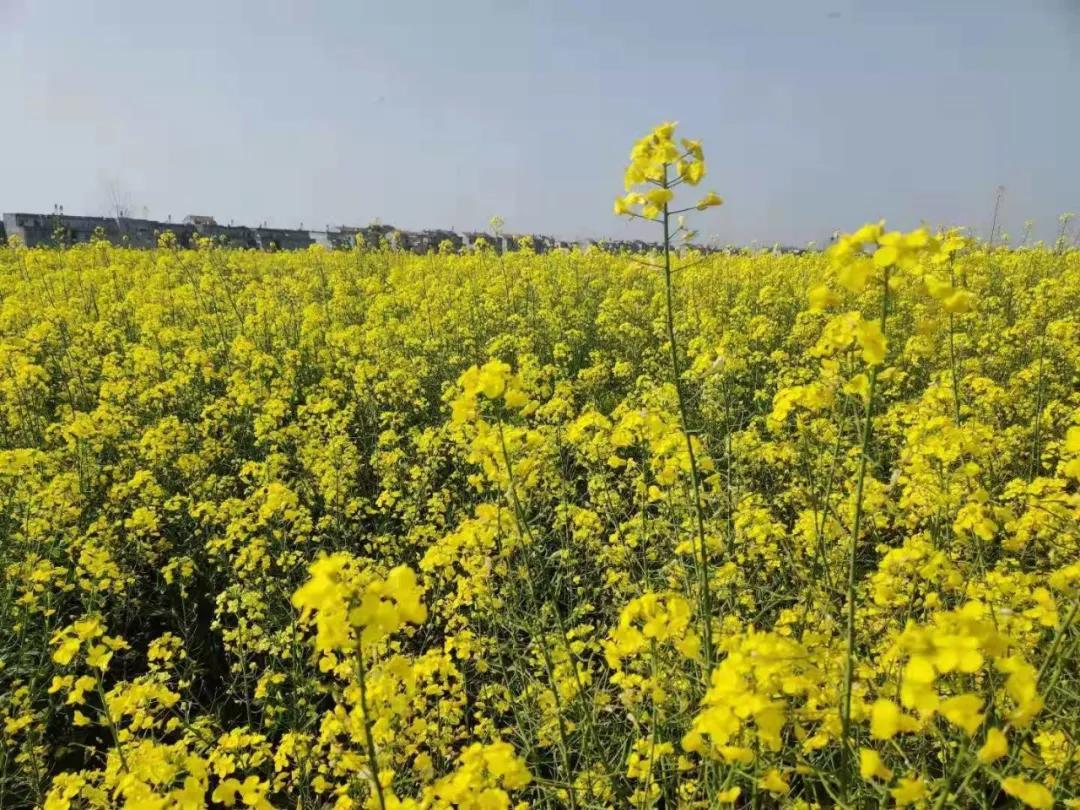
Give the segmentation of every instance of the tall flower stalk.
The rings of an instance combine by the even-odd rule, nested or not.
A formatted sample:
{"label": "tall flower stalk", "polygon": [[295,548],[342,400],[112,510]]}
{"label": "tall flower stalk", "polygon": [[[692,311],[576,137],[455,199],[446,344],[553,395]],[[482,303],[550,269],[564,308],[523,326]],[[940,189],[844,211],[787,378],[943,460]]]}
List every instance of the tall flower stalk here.
{"label": "tall flower stalk", "polygon": [[[841,746],[841,786],[845,801],[849,789],[854,749],[851,724],[856,642],[856,593],[858,581],[858,553],[864,518],[864,489],[869,466],[874,414],[877,403],[879,377],[887,356],[886,324],[889,316],[894,277],[901,273],[921,276],[924,286],[950,315],[970,310],[973,297],[968,291],[955,288],[952,277],[946,282],[924,266],[924,261],[939,265],[963,244],[958,238],[939,240],[921,228],[906,234],[885,231],[883,221],[866,225],[853,234],[841,237],[831,250],[832,266],[836,281],[851,292],[861,293],[871,279],[880,279],[881,299],[880,317],[876,320],[867,320],[858,312],[845,313],[834,318],[825,328],[822,341],[840,348],[857,346],[868,369],[847,383],[844,389],[859,392],[864,402],[859,439],[859,455],[855,481],[853,512],[847,558],[844,633],[844,669],[840,694]],[[838,303],[840,299],[824,286],[811,290],[811,301],[821,306]],[[958,410],[958,400],[954,390],[954,407]]]}
{"label": "tall flower stalk", "polygon": [[[850,740],[851,706],[854,660],[856,605],[855,597],[857,566],[858,538],[861,532],[863,516],[863,495],[871,440],[875,399],[880,365],[875,364],[870,367],[869,379],[861,432],[861,442],[856,483],[854,511],[848,558],[846,593],[845,656],[841,720],[842,725],[843,755],[846,760],[850,755],[851,747]],[[885,345],[885,329],[889,306],[889,268],[885,266],[882,288],[882,298],[880,327],[883,352]],[[849,768],[845,767],[842,771],[846,791]]]}
{"label": "tall flower stalk", "polygon": [[[675,188],[683,184],[696,186],[706,174],[701,142],[684,138],[677,147],[674,138],[675,123],[665,122],[635,144],[625,175],[626,195],[615,200],[614,213],[660,224],[663,236],[661,269],[664,275],[666,328],[669,348],[672,379],[676,391],[681,431],[685,441],[692,488],[697,540],[696,560],[706,671],[711,670],[714,658],[711,627],[712,609],[707,546],[701,490],[701,476],[688,416],[688,408],[674,323],[673,242],[680,237],[688,241],[694,234],[685,228],[679,215],[694,209],[701,210],[722,204],[723,200],[715,192],[709,192],[694,205],[680,209],[671,209]],[[677,228],[672,229],[673,216],[679,217]],[[644,191],[633,191],[638,186],[646,187]]]}

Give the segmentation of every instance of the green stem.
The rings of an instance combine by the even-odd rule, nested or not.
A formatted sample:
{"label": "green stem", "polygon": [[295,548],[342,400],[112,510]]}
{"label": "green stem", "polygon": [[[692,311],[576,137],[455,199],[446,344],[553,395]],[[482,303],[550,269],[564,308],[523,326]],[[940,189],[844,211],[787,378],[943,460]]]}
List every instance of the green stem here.
{"label": "green stem", "polygon": [[373,736],[366,694],[366,672],[361,643],[357,643],[357,673],[360,695],[360,700],[365,738],[368,751],[368,757],[380,809],[386,810],[386,804],[380,777],[376,754],[376,749]]}
{"label": "green stem", "polygon": [[[842,792],[846,802],[849,784],[852,747],[850,738],[852,689],[853,681],[856,609],[855,604],[855,593],[858,541],[862,525],[863,511],[863,495],[872,429],[873,410],[878,374],[878,365],[870,369],[868,394],[864,414],[859,463],[856,482],[855,507],[850,541],[846,595],[847,607],[845,642],[845,660],[841,712],[842,765],[841,770]],[[887,267],[884,272],[881,323],[881,330],[884,338],[889,302],[889,272]]]}
{"label": "green stem", "polygon": [[116,747],[124,772],[128,773],[129,769],[123,747],[119,737],[118,730],[111,715],[102,683],[100,671],[96,673],[95,682],[97,692],[102,704],[102,710],[105,717]]}
{"label": "green stem", "polygon": [[[690,465],[699,549],[698,569],[701,592],[701,605],[706,673],[711,672],[713,659],[712,625],[712,604],[709,579],[708,556],[700,491],[700,481],[694,446],[688,426],[686,397],[682,382],[674,324],[673,279],[672,281],[670,218],[669,206],[665,202],[662,223],[664,239],[663,244],[664,274],[666,298],[666,322],[672,370],[678,403],[681,429],[685,439]],[[666,189],[669,185],[667,164],[665,164],[662,187]]]}
{"label": "green stem", "polygon": [[[541,613],[541,601],[531,568],[530,559],[535,541],[524,515],[524,511],[517,494],[513,469],[501,420],[498,424],[501,449],[506,466],[511,499],[520,542],[524,545],[524,535],[528,536],[529,542],[526,550],[524,568],[534,614],[539,617]],[[568,793],[571,810],[575,810],[577,802],[569,756],[569,737],[565,722],[562,702],[557,683],[554,664],[543,632],[539,632],[539,646],[556,709],[560,734],[563,765],[567,779]],[[563,634],[562,639],[566,649],[569,662],[576,672],[576,665],[567,637]]]}
{"label": "green stem", "polygon": [[[939,794],[934,806],[933,810],[942,810],[949,797],[952,784],[960,772],[970,746],[970,741],[965,741],[960,747],[957,753],[951,771],[946,775],[945,784],[941,786]],[[958,799],[960,793],[966,785],[966,780],[960,784],[955,794]]]}
{"label": "green stem", "polygon": [[1043,398],[1044,394],[1044,359],[1045,351],[1043,337],[1041,333],[1037,339],[1038,345],[1038,370],[1034,433],[1028,480],[1033,480],[1039,472],[1041,465],[1041,457],[1042,431],[1041,419],[1044,406]]}
{"label": "green stem", "polygon": [[[649,793],[649,789],[652,779],[653,761],[657,745],[658,727],[659,721],[657,715],[657,708],[654,701],[650,700],[651,711],[650,748],[648,758],[648,765],[644,782],[639,810],[644,810]],[[657,668],[656,663],[656,644],[654,638],[650,642],[650,679],[655,681]]]}
{"label": "green stem", "polygon": [[[955,315],[950,312],[949,317],[949,346],[954,406],[954,416],[957,427],[961,425],[961,409],[958,370],[955,342]],[[955,287],[955,273],[950,256],[950,283]]]}

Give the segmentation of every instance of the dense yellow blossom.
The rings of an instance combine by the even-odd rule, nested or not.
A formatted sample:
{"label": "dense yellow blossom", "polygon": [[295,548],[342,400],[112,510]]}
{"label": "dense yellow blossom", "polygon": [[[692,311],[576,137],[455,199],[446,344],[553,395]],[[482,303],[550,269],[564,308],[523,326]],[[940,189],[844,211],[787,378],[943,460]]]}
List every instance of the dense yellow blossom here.
{"label": "dense yellow blossom", "polygon": [[[538,254],[527,240],[505,255],[484,246],[412,256],[383,245],[266,254],[203,244],[138,251],[97,242],[65,249],[0,248],[0,803],[6,808],[330,807],[387,810],[761,806],[1075,806],[1080,797],[1080,627],[1080,252],[1063,245],[991,248],[953,232],[870,223],[804,255],[738,249],[708,255],[680,245],[685,226],[671,231],[670,261],[585,248]],[[713,192],[682,195],[707,179],[703,147],[663,123],[634,147],[616,211],[656,219],[720,204]]]}

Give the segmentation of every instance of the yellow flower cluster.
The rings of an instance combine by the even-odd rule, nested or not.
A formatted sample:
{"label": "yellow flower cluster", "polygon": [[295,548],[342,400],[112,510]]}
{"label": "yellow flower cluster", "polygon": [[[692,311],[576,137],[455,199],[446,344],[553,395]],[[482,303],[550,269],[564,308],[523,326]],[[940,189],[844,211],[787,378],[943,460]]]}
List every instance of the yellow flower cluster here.
{"label": "yellow flower cluster", "polygon": [[530,783],[532,778],[527,768],[509,743],[498,741],[487,745],[473,744],[460,755],[458,768],[452,773],[438,781],[430,790],[430,800],[424,803],[423,807],[440,808],[459,808],[463,810],[504,810],[510,806],[508,791],[521,789]]}
{"label": "yellow flower cluster", "polygon": [[52,642],[56,647],[52,655],[53,661],[61,665],[68,665],[82,651],[85,655],[85,662],[89,667],[100,670],[107,668],[114,652],[126,648],[128,644],[121,638],[115,638],[105,635],[105,629],[99,617],[91,616],[74,622],[53,635]]}
{"label": "yellow flower cluster", "polygon": [[[681,741],[685,750],[714,757],[730,763],[753,763],[754,749],[759,745],[770,751],[779,751],[783,744],[782,733],[791,716],[802,714],[809,720],[815,713],[805,709],[821,699],[824,688],[822,675],[804,648],[795,641],[776,634],[751,632],[743,636],[732,638],[725,646],[727,655],[712,672],[709,687],[702,701],[702,708],[693,718],[689,730]],[[824,737],[805,739],[805,725],[803,748],[815,748],[827,741]]]}
{"label": "yellow flower cluster", "polygon": [[665,596],[654,593],[646,593],[626,605],[621,612],[618,627],[613,631],[605,649],[608,662],[613,669],[621,669],[621,661],[628,657],[639,655],[644,650],[658,644],[670,644],[684,657],[693,659],[699,655],[700,641],[695,633],[690,629],[691,611],[689,604],[683,597],[676,595]]}
{"label": "yellow flower cluster", "polygon": [[[676,123],[665,122],[637,142],[631,151],[630,162],[625,171],[625,196],[617,198],[614,204],[614,213],[618,215],[640,216],[646,219],[656,219],[662,214],[667,214],[675,195],[673,188],[681,184],[697,186],[707,173],[701,141],[682,138],[676,145],[675,136]],[[714,192],[709,192],[690,208],[701,210],[723,204],[723,199]],[[652,186],[643,191],[634,191],[635,186]]]}
{"label": "yellow flower cluster", "polygon": [[309,567],[310,578],[292,597],[292,604],[301,610],[304,616],[313,616],[317,628],[316,649],[326,652],[349,649],[361,644],[374,644],[399,631],[408,624],[420,625],[426,620],[427,612],[421,600],[422,593],[413,570],[406,566],[394,567],[385,578],[375,577],[356,567],[354,558],[345,553],[337,553],[318,560]]}

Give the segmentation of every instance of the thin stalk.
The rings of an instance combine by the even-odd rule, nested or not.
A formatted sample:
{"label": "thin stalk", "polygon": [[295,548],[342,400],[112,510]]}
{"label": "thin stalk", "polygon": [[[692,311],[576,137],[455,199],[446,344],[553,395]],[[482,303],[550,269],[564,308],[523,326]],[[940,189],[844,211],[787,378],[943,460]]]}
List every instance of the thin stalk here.
{"label": "thin stalk", "polygon": [[[954,416],[956,425],[961,426],[961,411],[958,368],[955,344],[955,315],[950,311],[949,316],[949,347],[954,405]],[[950,257],[950,283],[955,287],[955,271],[952,264],[952,257]]]}
{"label": "thin stalk", "polygon": [[953,394],[954,406],[954,417],[956,425],[960,427],[961,421],[959,383],[955,344],[954,329],[954,315],[950,312],[949,319],[949,345]]}
{"label": "thin stalk", "polygon": [[[685,439],[690,465],[699,549],[699,573],[706,673],[711,672],[713,660],[713,646],[711,629],[712,607],[709,578],[707,550],[701,501],[699,473],[691,435],[688,428],[686,397],[683,387],[674,326],[674,313],[671,252],[670,214],[668,204],[665,203],[662,221],[663,233],[663,257],[666,300],[666,323],[673,377],[677,395],[681,429]],[[662,188],[669,188],[668,165],[665,164]]]}
{"label": "thin stalk", "polygon": [[732,442],[733,422],[728,385],[725,380],[723,387],[724,395],[725,423],[725,435],[727,471],[726,482],[727,506],[726,524],[727,528],[727,543],[729,557],[733,559],[735,555],[734,545],[735,541],[734,514],[735,508],[734,485],[734,452]]}
{"label": "thin stalk", "polygon": [[[960,773],[970,747],[970,740],[966,740],[961,745],[957,753],[951,770],[946,776],[944,785],[940,788],[938,797],[934,805],[933,810],[942,810],[949,798],[951,787],[953,782]],[[957,799],[961,791],[966,784],[966,779],[961,785],[955,793]]]}
{"label": "thin stalk", "polygon": [[1038,340],[1038,368],[1035,415],[1035,420],[1031,460],[1030,458],[1028,481],[1033,480],[1040,470],[1041,464],[1042,440],[1042,413],[1044,406],[1043,400],[1045,385],[1044,365],[1045,349],[1043,337],[1040,333]]}
{"label": "thin stalk", "polygon": [[[542,615],[541,606],[542,602],[534,579],[529,558],[535,544],[522,507],[517,495],[513,468],[505,440],[503,425],[499,422],[499,436],[504,462],[506,466],[511,499],[520,542],[524,543],[524,535],[528,535],[529,541],[524,566],[527,584],[534,612],[538,617]],[[554,664],[543,633],[539,634],[539,647],[554,700],[560,734],[563,765],[568,781],[568,793],[571,810],[577,808],[577,802],[569,756],[569,738],[563,714],[563,707],[555,674]],[[561,634],[561,638],[566,648],[569,664],[576,670],[573,654],[565,634]],[[560,621],[559,626],[561,631],[562,625]],[[553,611],[557,613],[552,604]]]}
{"label": "thin stalk", "polygon": [[[855,594],[857,550],[863,515],[863,495],[872,429],[873,410],[879,366],[871,366],[869,377],[869,389],[864,414],[859,464],[856,482],[855,507],[850,543],[846,594],[847,604],[845,643],[845,661],[841,713],[842,764],[841,769],[842,791],[846,801],[847,796],[852,748],[850,738],[852,685],[853,680],[855,632]],[[887,267],[884,274],[881,321],[881,330],[884,337],[889,303],[889,272]]]}
{"label": "thin stalk", "polygon": [[992,221],[988,242],[989,248],[993,249],[994,240],[998,225],[998,219],[1001,202],[1005,191],[1004,186],[998,186],[996,191],[995,202]]}
{"label": "thin stalk", "polygon": [[111,715],[102,683],[100,671],[98,672],[95,679],[96,690],[102,705],[102,710],[105,717],[116,747],[124,773],[130,772],[123,747],[119,735],[118,730]]}
{"label": "thin stalk", "polygon": [[386,810],[385,798],[380,778],[376,754],[376,750],[371,727],[371,720],[367,703],[366,690],[366,671],[361,644],[357,643],[356,667],[360,693],[360,700],[363,717],[363,724],[366,744],[368,749],[368,757],[380,810]]}
{"label": "thin stalk", "polygon": [[[650,701],[651,705],[651,716],[650,745],[648,763],[639,810],[644,810],[649,793],[649,789],[652,778],[652,768],[657,744],[658,728],[657,708],[654,701]],[[654,638],[650,642],[650,678],[655,681],[656,677],[656,644]]]}

